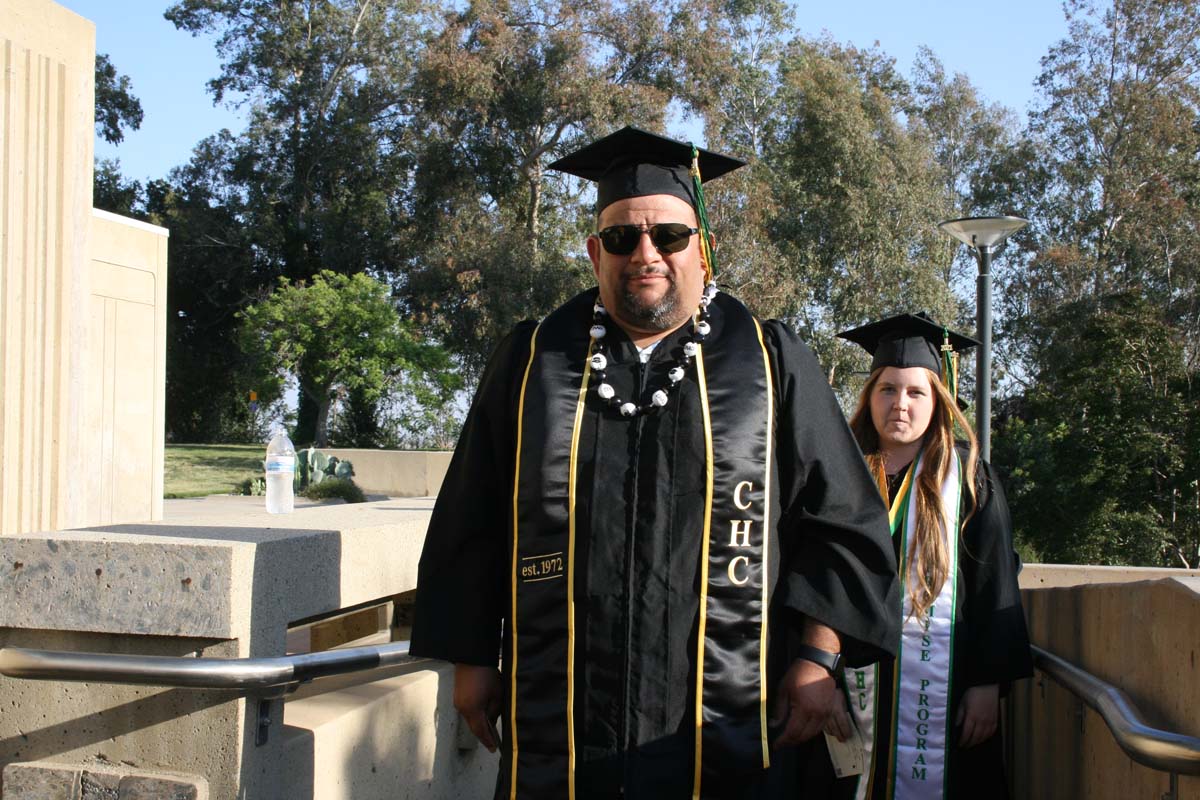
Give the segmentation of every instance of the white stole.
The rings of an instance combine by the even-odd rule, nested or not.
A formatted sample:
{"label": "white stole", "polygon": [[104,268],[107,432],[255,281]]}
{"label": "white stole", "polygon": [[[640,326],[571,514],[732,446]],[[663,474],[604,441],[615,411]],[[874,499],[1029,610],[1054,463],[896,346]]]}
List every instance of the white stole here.
{"label": "white stole", "polygon": [[[939,800],[945,793],[947,750],[952,745],[953,721],[950,716],[951,673],[957,578],[961,481],[961,464],[956,452],[940,493],[943,510],[943,528],[949,557],[947,578],[925,617],[914,616],[907,586],[916,578],[913,559],[909,559],[909,532],[916,529],[916,505],[912,492],[923,464],[923,453],[893,506],[893,510],[906,509],[901,524],[893,529],[893,535],[900,535],[903,613],[900,651],[895,664],[895,693],[877,693],[878,666],[844,669],[846,694],[852,717],[863,738],[865,771],[856,788],[855,800],[866,800],[875,772],[874,762],[877,755],[888,757],[887,798],[897,800]],[[877,702],[893,702],[890,752],[875,753]]]}

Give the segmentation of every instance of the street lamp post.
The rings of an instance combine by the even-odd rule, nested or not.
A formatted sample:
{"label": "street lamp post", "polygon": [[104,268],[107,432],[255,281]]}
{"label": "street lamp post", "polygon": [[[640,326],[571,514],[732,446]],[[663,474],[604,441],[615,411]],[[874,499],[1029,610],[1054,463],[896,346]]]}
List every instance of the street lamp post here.
{"label": "street lamp post", "polygon": [[977,288],[977,338],[981,343],[977,353],[976,392],[976,425],[981,459],[990,461],[991,375],[991,346],[992,342],[991,299],[992,280],[990,271],[993,256],[999,253],[1008,237],[1028,224],[1027,220],[1013,216],[989,216],[985,217],[967,217],[938,223],[938,228],[967,245],[975,257],[978,265]]}

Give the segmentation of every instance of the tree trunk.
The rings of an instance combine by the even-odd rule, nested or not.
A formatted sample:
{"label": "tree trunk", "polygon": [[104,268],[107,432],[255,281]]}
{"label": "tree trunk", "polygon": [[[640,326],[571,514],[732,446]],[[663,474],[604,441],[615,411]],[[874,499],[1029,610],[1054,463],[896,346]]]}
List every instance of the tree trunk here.
{"label": "tree trunk", "polygon": [[320,389],[307,381],[302,373],[298,378],[299,387],[298,398],[297,420],[293,439],[296,445],[316,443],[320,396]]}
{"label": "tree trunk", "polygon": [[328,443],[328,425],[331,403],[328,391],[325,391],[321,396],[318,402],[314,446],[320,448],[326,447]]}
{"label": "tree trunk", "polygon": [[540,227],[540,205],[542,193],[541,180],[541,169],[538,165],[530,171],[529,178],[530,194],[527,224],[535,253],[537,252]]}

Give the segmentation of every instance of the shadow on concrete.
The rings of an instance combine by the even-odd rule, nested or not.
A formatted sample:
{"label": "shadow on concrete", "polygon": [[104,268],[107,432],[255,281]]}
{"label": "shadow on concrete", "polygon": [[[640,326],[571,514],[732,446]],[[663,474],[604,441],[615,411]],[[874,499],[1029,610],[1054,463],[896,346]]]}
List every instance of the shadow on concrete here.
{"label": "shadow on concrete", "polygon": [[418,512],[429,512],[432,510],[430,506],[413,506],[397,505],[393,506],[377,505],[374,510],[385,511]]}
{"label": "shadow on concrete", "polygon": [[[488,753],[481,745],[460,749],[458,719],[452,703],[453,673],[445,663],[427,662],[405,669],[410,673],[429,671],[436,682],[437,707],[428,720],[409,713],[395,715],[372,713],[353,740],[340,743],[338,749],[352,754],[341,763],[322,762],[312,731],[289,726],[291,765],[305,775],[336,775],[339,797],[351,797],[355,800],[393,800],[400,797],[435,800],[490,800],[494,794],[498,756]],[[384,701],[395,688],[373,682],[355,685],[352,692],[363,702]],[[311,783],[299,783],[294,779],[289,782],[290,796],[302,800],[319,800]],[[396,672],[388,670],[381,675],[380,680],[395,676]],[[429,761],[429,750],[432,746],[433,760]]]}
{"label": "shadow on concrete", "polygon": [[[146,696],[126,703],[51,724],[0,740],[0,759],[3,763],[51,759],[71,751],[89,750],[89,755],[95,755],[94,746],[123,735],[219,706],[238,697],[237,693],[224,691],[172,689],[163,691],[150,687]],[[80,691],[86,691],[86,685],[81,685]]]}
{"label": "shadow on concrete", "polygon": [[[336,531],[307,531],[297,532],[266,530],[256,542],[253,579],[250,656],[255,657],[277,656],[286,653],[286,627],[292,621],[339,610],[342,596],[341,575],[341,535]],[[244,746],[239,783],[243,797],[273,797],[284,780],[284,769],[296,769],[295,765],[287,765],[284,758],[283,699],[271,703],[272,722],[267,743],[261,746],[254,744],[257,727],[257,702],[247,700],[243,737]]]}

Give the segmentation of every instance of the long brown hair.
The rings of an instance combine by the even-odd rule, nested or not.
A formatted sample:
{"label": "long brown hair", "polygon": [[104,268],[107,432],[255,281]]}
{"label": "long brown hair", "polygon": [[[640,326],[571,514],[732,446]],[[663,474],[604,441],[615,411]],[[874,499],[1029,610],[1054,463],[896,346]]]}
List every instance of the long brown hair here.
{"label": "long brown hair", "polygon": [[[909,581],[908,592],[914,615],[919,618],[926,613],[949,576],[949,555],[946,539],[940,534],[943,527],[949,528],[949,520],[944,520],[941,490],[954,457],[955,431],[968,442],[968,451],[962,483],[969,500],[964,506],[969,512],[962,516],[963,524],[975,510],[975,484],[978,447],[976,438],[970,424],[937,374],[926,368],[935,401],[929,426],[923,437],[922,454],[924,465],[916,480],[916,532],[910,532],[909,558],[915,557],[917,581]],[[860,395],[857,407],[850,420],[850,427],[884,498],[888,501],[888,482],[878,434],[871,416],[870,398],[886,366],[873,371]]]}

